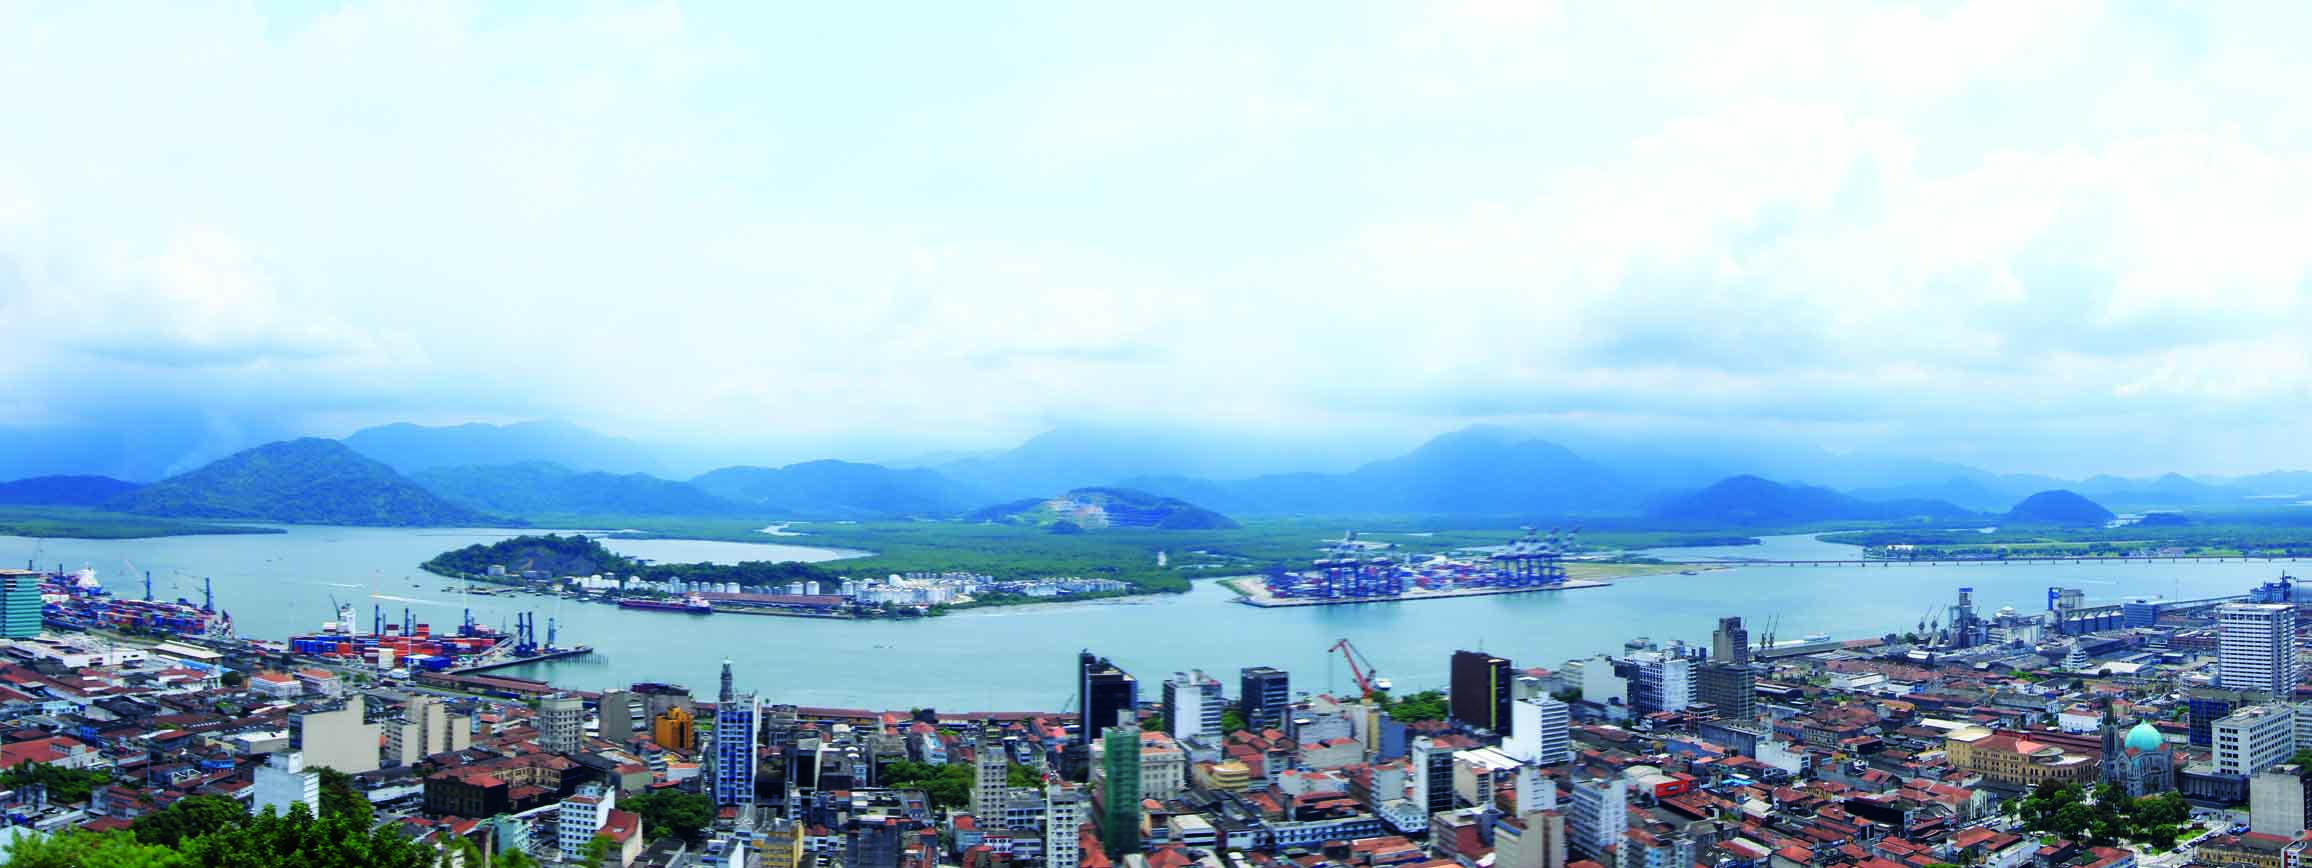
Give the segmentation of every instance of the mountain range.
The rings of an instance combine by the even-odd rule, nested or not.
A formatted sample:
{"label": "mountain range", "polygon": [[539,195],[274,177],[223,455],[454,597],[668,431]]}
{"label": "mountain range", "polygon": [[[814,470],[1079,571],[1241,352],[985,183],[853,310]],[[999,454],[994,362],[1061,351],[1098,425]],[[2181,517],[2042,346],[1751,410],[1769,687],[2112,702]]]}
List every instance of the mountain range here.
{"label": "mountain range", "polygon": [[109,477],[93,475],[54,475],[35,477],[0,483],[0,504],[25,505],[98,506],[139,489],[138,485]]}
{"label": "mountain range", "polygon": [[477,423],[435,427],[398,423],[361,429],[342,439],[345,446],[407,474],[435,468],[519,464],[542,461],[575,470],[611,473],[664,473],[661,465],[646,447],[629,440],[606,435],[560,420],[542,420],[503,425]]}
{"label": "mountain range", "polygon": [[502,515],[707,516],[739,513],[737,505],[712,495],[692,485],[639,473],[617,474],[594,471],[579,471],[548,461],[527,461],[513,464],[436,467],[409,474],[411,481],[436,495],[470,509]]}
{"label": "mountain range", "polygon": [[753,511],[800,518],[870,518],[953,515],[988,502],[993,498],[934,470],[889,468],[872,464],[825,460],[787,465],[779,468],[740,466],[720,468],[691,479],[690,484],[712,496]]}
{"label": "mountain range", "polygon": [[[1665,522],[1760,526],[1774,523],[1903,518],[1996,520],[2033,493],[2066,490],[2104,507],[2139,511],[2277,506],[2312,490],[2312,472],[2285,472],[2227,479],[2096,477],[2071,483],[2040,476],[1991,474],[1951,464],[1892,461],[1867,474],[1848,458],[1740,443],[1679,454],[1663,443],[1575,438],[1578,448],[1519,429],[1480,426],[1440,435],[1402,454],[1333,470],[1215,477],[1182,471],[1227,466],[1197,459],[1198,450],[1220,448],[1195,436],[1151,437],[1114,429],[1060,429],[1001,453],[953,457],[909,468],[823,459],[780,466],[729,466],[682,481],[635,468],[655,466],[646,448],[558,421],[510,425],[386,426],[362,429],[341,442],[308,438],[267,444],[146,486],[102,476],[50,476],[0,483],[0,503],[96,506],[154,515],[374,524],[462,524],[501,518],[596,516],[726,516],[771,519],[954,518],[988,506],[1047,500],[1056,493],[1107,487],[1176,500],[1213,513],[1242,516],[1384,514],[1489,517],[1634,517]],[[1726,469],[1745,459],[1780,468],[1818,459],[1826,476],[1882,483],[1858,487],[1827,485],[1812,476]]]}
{"label": "mountain range", "polygon": [[1751,475],[1741,475],[1722,480],[1698,491],[1671,496],[1647,510],[1649,517],[1669,522],[1716,526],[1785,526],[1825,521],[1924,519],[1938,521],[1964,520],[1973,513],[1943,500],[1911,499],[1880,501],[1865,500],[1822,487],[1785,485]]}

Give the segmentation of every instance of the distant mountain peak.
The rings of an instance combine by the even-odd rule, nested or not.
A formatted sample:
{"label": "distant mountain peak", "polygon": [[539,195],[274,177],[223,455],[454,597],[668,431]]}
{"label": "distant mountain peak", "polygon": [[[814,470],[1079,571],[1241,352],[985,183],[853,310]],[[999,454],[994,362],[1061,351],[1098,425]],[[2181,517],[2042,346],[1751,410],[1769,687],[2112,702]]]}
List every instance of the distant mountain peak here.
{"label": "distant mountain peak", "polygon": [[501,522],[484,514],[448,503],[377,461],[358,454],[338,441],[310,437],[270,443],[238,452],[207,465],[125,494],[106,504],[108,509],[168,517],[235,519],[297,523],[396,526],[490,525]]}
{"label": "distant mountain peak", "polygon": [[1847,520],[1888,520],[1918,517],[1945,519],[1968,516],[1968,511],[1939,500],[1866,501],[1822,487],[1782,484],[1749,473],[1728,477],[1700,490],[1672,498],[1656,506],[1650,513],[1654,518],[1708,524],[1761,526]]}
{"label": "distant mountain peak", "polygon": [[966,517],[973,520],[1041,526],[1067,532],[1072,530],[1120,527],[1150,528],[1168,530],[1196,530],[1234,528],[1240,526],[1231,518],[1182,500],[1133,489],[1110,486],[1077,487],[1055,497],[1030,499],[988,507]]}
{"label": "distant mountain peak", "polygon": [[2079,494],[2068,490],[2058,489],[2035,493],[2016,504],[2004,517],[2004,522],[2012,524],[2037,524],[2075,526],[2100,526],[2116,517],[2110,510]]}

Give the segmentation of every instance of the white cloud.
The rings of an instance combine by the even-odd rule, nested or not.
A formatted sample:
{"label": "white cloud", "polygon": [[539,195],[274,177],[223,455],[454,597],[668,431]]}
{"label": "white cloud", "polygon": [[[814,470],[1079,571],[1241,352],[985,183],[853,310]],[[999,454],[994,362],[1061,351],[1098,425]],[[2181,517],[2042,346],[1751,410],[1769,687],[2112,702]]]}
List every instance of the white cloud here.
{"label": "white cloud", "polygon": [[[0,358],[0,412],[47,421],[100,416],[132,401],[179,401],[288,426],[552,413],[639,435],[734,442],[907,432],[926,446],[994,444],[1066,418],[1190,419],[1251,426],[1299,420],[1366,430],[1442,427],[1473,417],[1742,418],[1870,448],[1948,450],[1952,414],[1980,414],[1967,428],[2074,438],[1974,460],[2225,469],[2288,463],[2268,429],[2303,425],[2312,203],[2312,124],[2286,88],[2312,71],[2262,7],[2187,8],[2159,21],[2130,6],[1978,2],[1949,7],[1510,4],[1279,8],[1170,16],[1049,8],[948,10],[904,25],[825,10],[644,6],[564,7],[529,16],[473,4],[362,4],[301,18],[175,6],[130,20],[73,8],[0,10],[0,68],[14,115],[40,120],[0,138],[0,338],[23,350]],[[2067,419],[2156,414],[2246,417],[2224,460],[2147,453],[2130,431],[2085,444]]]}

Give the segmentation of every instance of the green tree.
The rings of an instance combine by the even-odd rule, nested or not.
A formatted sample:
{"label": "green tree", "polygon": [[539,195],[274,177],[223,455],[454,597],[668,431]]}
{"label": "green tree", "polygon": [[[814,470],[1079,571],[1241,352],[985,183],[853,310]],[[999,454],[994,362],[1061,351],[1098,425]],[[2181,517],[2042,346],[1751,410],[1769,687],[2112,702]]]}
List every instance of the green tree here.
{"label": "green tree", "polygon": [[2179,793],[2161,793],[2136,799],[2132,806],[2133,819],[2139,826],[2178,825],[2185,823],[2190,817],[2190,806]]}
{"label": "green tree", "polygon": [[897,789],[921,789],[934,807],[951,808],[967,804],[974,782],[971,768],[961,764],[929,764],[901,761],[885,766],[882,777],[882,785]]}
{"label": "green tree", "polygon": [[1395,721],[1408,723],[1424,721],[1442,720],[1448,715],[1448,709],[1445,694],[1439,691],[1431,690],[1411,693],[1400,699],[1393,699],[1385,694],[1375,694],[1385,710]]}
{"label": "green tree", "polygon": [[295,804],[284,817],[268,809],[254,817],[249,824],[185,839],[179,849],[194,868],[432,868],[436,854],[430,847],[412,842],[391,825],[372,828],[366,820],[343,814],[317,817],[302,804]]}
{"label": "green tree", "polygon": [[1245,730],[1248,726],[1247,722],[1240,712],[1234,708],[1225,708],[1221,715],[1222,730],[1225,735]]}
{"label": "green tree", "polygon": [[2167,849],[2173,847],[2180,833],[2178,827],[2171,825],[2155,825],[2137,830],[2135,838],[2155,849]]}
{"label": "green tree", "polygon": [[195,795],[179,800],[162,810],[136,819],[131,828],[136,838],[143,843],[175,847],[185,839],[221,830],[246,826],[252,819],[246,806],[236,799],[211,795]]}
{"label": "green tree", "polygon": [[1040,789],[1044,783],[1043,775],[1035,769],[1029,766],[1017,763],[1011,763],[1007,771],[1007,786],[1018,789]]}
{"label": "green tree", "polygon": [[0,773],[0,788],[17,789],[37,785],[44,787],[51,802],[62,804],[75,804],[86,802],[97,787],[103,786],[111,781],[111,772],[99,769],[72,769],[54,765],[25,761]]}
{"label": "green tree", "polygon": [[245,685],[247,678],[245,674],[237,670],[226,670],[221,677],[221,683],[225,688],[238,689]]}
{"label": "green tree", "polygon": [[714,818],[715,808],[711,798],[703,794],[666,789],[643,793],[622,802],[622,807],[639,815],[643,822],[645,838],[651,840],[673,836],[696,842]]}
{"label": "green tree", "polygon": [[1141,731],[1146,732],[1161,731],[1165,729],[1167,722],[1164,716],[1160,713],[1151,715],[1141,720],[1140,725]]}
{"label": "green tree", "polygon": [[526,853],[519,850],[504,850],[497,853],[490,861],[489,868],[539,868],[538,863]]}
{"label": "green tree", "polygon": [[2073,801],[2058,808],[2053,814],[2048,822],[2049,830],[2065,838],[2076,839],[2088,832],[2096,820],[2094,810],[2083,802]]}
{"label": "green tree", "polygon": [[354,788],[351,775],[324,766],[318,768],[320,779],[320,812],[323,817],[348,816],[367,824],[373,815],[373,808],[366,795]]}
{"label": "green tree", "polygon": [[598,833],[585,846],[577,863],[592,868],[602,865],[617,848],[617,842],[608,835]]}
{"label": "green tree", "polygon": [[143,843],[126,830],[99,833],[67,827],[52,836],[22,835],[7,848],[5,863],[10,868],[189,868],[190,863],[183,855],[165,846]]}

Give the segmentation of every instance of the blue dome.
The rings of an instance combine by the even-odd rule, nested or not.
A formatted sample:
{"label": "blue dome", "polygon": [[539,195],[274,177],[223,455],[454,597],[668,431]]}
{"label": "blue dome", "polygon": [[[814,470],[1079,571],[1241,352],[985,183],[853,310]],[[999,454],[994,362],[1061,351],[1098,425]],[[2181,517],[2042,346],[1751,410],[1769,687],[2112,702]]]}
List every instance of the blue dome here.
{"label": "blue dome", "polygon": [[2124,747],[2145,752],[2156,752],[2164,747],[2164,736],[2148,722],[2140,722],[2128,731],[2124,739]]}

